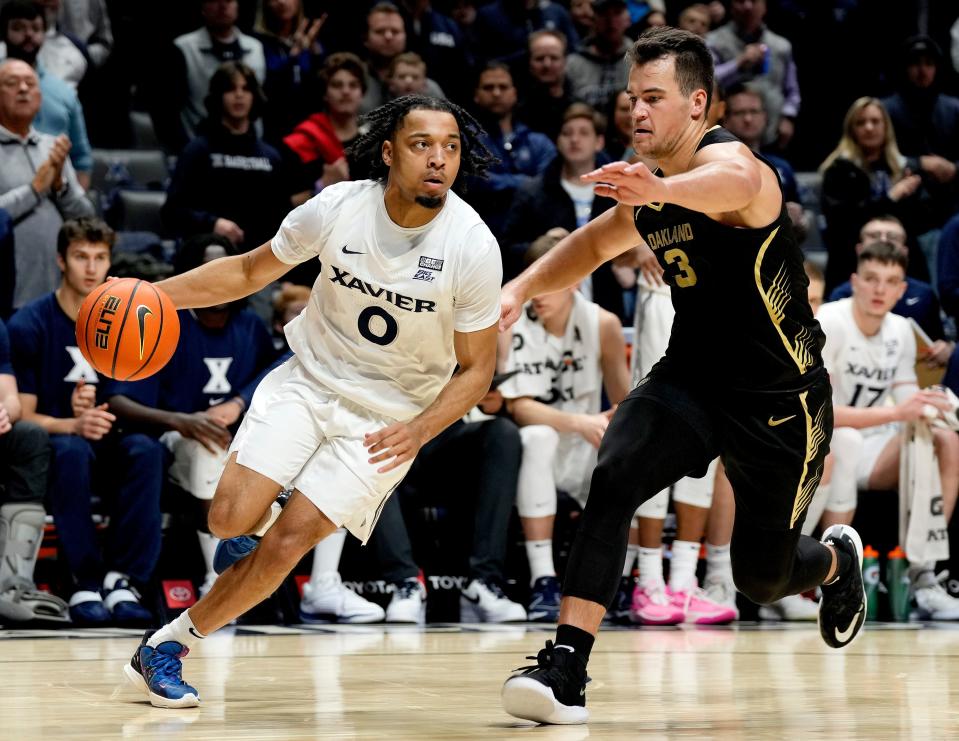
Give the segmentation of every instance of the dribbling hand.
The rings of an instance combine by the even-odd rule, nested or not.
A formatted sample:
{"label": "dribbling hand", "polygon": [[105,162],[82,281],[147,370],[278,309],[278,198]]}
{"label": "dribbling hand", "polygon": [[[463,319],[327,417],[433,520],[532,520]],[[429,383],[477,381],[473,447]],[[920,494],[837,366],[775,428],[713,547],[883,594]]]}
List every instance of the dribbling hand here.
{"label": "dribbling hand", "polygon": [[387,464],[377,469],[377,473],[386,473],[413,459],[425,441],[415,427],[411,423],[396,422],[373,433],[365,433],[364,443],[372,456],[368,462],[373,465],[390,460]]}
{"label": "dribbling hand", "polygon": [[624,162],[613,162],[580,177],[583,181],[595,183],[594,192],[598,195],[611,198],[622,204],[634,206],[644,205],[648,203],[663,202],[667,200],[667,188],[663,179],[654,175],[643,162],[631,164]]}

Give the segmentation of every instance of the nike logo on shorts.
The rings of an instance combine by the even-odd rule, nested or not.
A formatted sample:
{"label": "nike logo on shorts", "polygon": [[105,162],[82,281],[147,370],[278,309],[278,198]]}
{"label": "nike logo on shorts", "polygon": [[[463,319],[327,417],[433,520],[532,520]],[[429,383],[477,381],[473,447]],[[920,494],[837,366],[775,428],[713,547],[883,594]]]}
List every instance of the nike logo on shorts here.
{"label": "nike logo on shorts", "polygon": [[855,614],[847,627],[845,631],[840,631],[837,626],[834,630],[837,641],[841,644],[846,643],[854,632],[859,621],[859,617],[865,609],[865,604],[864,602]]}
{"label": "nike logo on shorts", "polygon": [[342,252],[345,254],[350,254],[355,255],[366,254],[363,252],[350,250],[345,244],[342,248]]}
{"label": "nike logo on shorts", "polygon": [[768,420],[768,425],[771,427],[775,427],[785,423],[797,416],[795,414],[780,419],[776,419],[771,416]]}
{"label": "nike logo on shorts", "polygon": [[144,338],[145,319],[147,315],[153,315],[152,309],[142,304],[137,306],[136,312],[139,334],[139,360],[143,359],[144,344],[145,336]]}

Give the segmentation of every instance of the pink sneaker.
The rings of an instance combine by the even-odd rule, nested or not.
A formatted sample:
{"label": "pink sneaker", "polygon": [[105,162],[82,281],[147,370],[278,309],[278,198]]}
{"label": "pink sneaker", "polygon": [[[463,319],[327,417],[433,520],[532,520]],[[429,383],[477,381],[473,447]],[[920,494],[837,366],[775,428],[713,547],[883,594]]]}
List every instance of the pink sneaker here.
{"label": "pink sneaker", "polygon": [[664,582],[655,582],[651,584],[637,584],[633,591],[630,615],[633,622],[645,625],[675,625],[683,622],[685,616],[683,610],[672,603]]}
{"label": "pink sneaker", "polygon": [[727,624],[737,619],[738,615],[736,609],[718,603],[711,600],[702,589],[697,586],[687,590],[673,591],[667,588],[672,604],[684,614],[684,622],[699,625],[720,625]]}

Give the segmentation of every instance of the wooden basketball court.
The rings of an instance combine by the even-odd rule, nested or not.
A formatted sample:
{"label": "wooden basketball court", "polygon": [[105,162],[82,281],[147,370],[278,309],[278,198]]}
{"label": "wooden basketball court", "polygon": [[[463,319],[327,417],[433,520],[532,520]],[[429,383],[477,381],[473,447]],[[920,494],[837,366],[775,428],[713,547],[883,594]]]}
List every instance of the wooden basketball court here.
{"label": "wooden basketball court", "polygon": [[752,739],[945,739],[959,736],[959,626],[869,626],[851,647],[840,652],[825,648],[814,625],[774,627],[745,624],[730,628],[606,630],[593,650],[587,694],[592,720],[586,727],[538,727],[510,718],[500,709],[499,688],[506,675],[553,634],[550,626],[340,626],[237,628],[213,635],[185,661],[185,677],[199,689],[204,705],[194,710],[157,710],[122,680],[121,668],[138,642],[138,632],[120,630],[0,632],[0,738],[21,741],[32,739],[223,739],[227,741],[330,738],[387,739]]}

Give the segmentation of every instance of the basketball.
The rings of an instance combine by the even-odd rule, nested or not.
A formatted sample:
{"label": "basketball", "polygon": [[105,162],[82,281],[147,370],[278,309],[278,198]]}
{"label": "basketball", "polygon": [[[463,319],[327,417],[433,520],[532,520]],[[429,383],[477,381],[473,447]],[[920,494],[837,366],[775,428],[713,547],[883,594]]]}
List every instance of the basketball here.
{"label": "basketball", "polygon": [[80,308],[76,323],[76,336],[80,352],[97,372],[119,381],[132,381],[144,379],[159,371],[171,358],[176,348],[180,333],[179,322],[174,304],[168,296],[149,282],[132,278],[125,278],[110,281],[98,287],[87,296]]}

